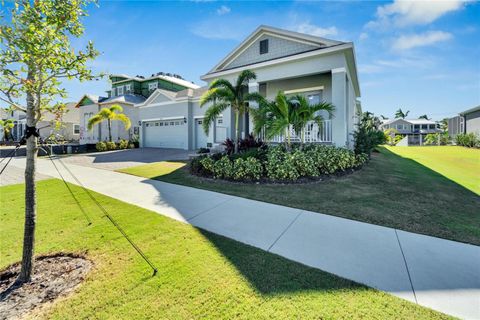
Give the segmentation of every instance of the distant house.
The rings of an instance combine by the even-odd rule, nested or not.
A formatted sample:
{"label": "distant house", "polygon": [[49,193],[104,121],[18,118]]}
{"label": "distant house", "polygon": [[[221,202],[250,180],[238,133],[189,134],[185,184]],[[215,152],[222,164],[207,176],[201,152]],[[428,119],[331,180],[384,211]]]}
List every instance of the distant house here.
{"label": "distant house", "polygon": [[454,137],[459,134],[472,133],[480,134],[480,105],[475,107],[459,113],[459,115],[451,118],[448,121],[448,130],[450,137]]}
{"label": "distant house", "polygon": [[379,129],[383,130],[394,129],[401,135],[408,136],[407,140],[409,145],[422,145],[426,135],[434,133],[441,132],[434,121],[423,119],[400,119],[393,119],[383,122]]}
{"label": "distant house", "polygon": [[112,123],[111,131],[113,140],[117,141],[121,139],[131,139],[134,135],[139,136],[139,113],[138,106],[143,105],[145,101],[153,96],[153,93],[158,91],[162,92],[164,91],[175,96],[177,92],[189,89],[196,89],[200,87],[192,83],[175,74],[159,72],[147,78],[140,76],[131,77],[123,74],[109,76],[112,83],[111,90],[107,91],[107,97],[96,96],[88,94],[84,95],[76,105],[79,111],[80,131],[80,144],[91,144],[108,139],[108,134],[107,123],[102,123],[96,126],[92,130],[88,130],[88,120],[104,107],[110,107],[115,104],[120,105],[123,109],[123,113],[130,118],[132,125],[129,130],[125,130],[123,123],[116,121]]}

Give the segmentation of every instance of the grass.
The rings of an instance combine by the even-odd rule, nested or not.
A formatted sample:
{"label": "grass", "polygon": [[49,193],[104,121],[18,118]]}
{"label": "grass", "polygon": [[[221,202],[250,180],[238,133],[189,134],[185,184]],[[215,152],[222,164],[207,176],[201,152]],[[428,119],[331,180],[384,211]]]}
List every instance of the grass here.
{"label": "grass", "polygon": [[[473,150],[472,156],[473,160],[473,168],[463,165],[449,171],[456,173],[448,178],[442,174],[446,170],[434,169],[441,166],[448,168],[455,163],[464,163],[462,150],[467,153],[472,151],[461,148],[449,147],[459,160],[449,160],[449,164],[441,164],[443,157],[437,157],[431,169],[426,161],[424,164],[400,156],[386,148],[380,146],[379,153],[374,153],[369,164],[360,170],[350,175],[310,184],[270,184],[264,185],[235,183],[205,179],[190,175],[185,167],[167,174],[162,174],[155,168],[166,166],[168,162],[163,162],[141,166],[141,170],[130,168],[121,171],[167,182],[190,186],[267,202],[323,213],[423,234],[474,244],[480,245],[480,216],[477,211],[480,206],[480,196],[464,187],[465,180],[457,177],[474,176],[480,172],[480,162],[475,162],[474,158],[480,156],[480,150]],[[411,150],[422,154],[423,148],[412,148]]]}
{"label": "grass", "polygon": [[[77,318],[124,319],[199,319],[260,319],[264,318],[287,319],[339,319],[343,318],[384,319],[443,319],[447,316],[381,292],[231,240],[195,228],[132,205],[104,196],[95,194],[99,200],[159,268],[159,273],[153,278],[148,267],[77,186],[72,187],[94,223],[88,227],[81,212],[61,181],[53,179],[38,182],[38,226],[36,236],[36,255],[61,251],[84,253],[94,262],[94,269],[75,293],[39,313],[40,318],[57,319]],[[24,185],[1,187],[0,218],[1,269],[21,258],[24,199]]]}
{"label": "grass", "polygon": [[425,166],[477,194],[480,195],[480,149],[475,149],[456,146],[440,146],[430,147],[387,147],[388,150],[404,158],[413,160]]}

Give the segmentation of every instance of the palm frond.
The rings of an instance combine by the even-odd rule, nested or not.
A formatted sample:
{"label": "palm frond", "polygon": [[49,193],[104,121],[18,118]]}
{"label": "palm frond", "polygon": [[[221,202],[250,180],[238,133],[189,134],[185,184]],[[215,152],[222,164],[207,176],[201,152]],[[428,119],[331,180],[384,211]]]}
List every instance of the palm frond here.
{"label": "palm frond", "polygon": [[122,121],[125,127],[125,131],[126,130],[130,129],[131,125],[131,122],[129,118],[124,114],[118,114],[114,113],[112,120]]}
{"label": "palm frond", "polygon": [[99,115],[104,119],[108,119],[112,117],[113,112],[108,108],[103,108],[96,114]]}
{"label": "palm frond", "polygon": [[219,102],[214,104],[207,109],[204,116],[203,123],[203,127],[204,131],[208,136],[209,132],[209,129],[212,122],[214,122],[217,117],[226,109],[230,106],[228,103],[223,103]]}
{"label": "palm frond", "polygon": [[233,85],[228,80],[224,79],[216,79],[210,84],[209,89],[220,88],[218,89],[222,88],[231,91],[233,94],[235,91],[235,89]]}
{"label": "palm frond", "polygon": [[119,105],[117,104],[112,105],[109,109],[112,112],[116,112],[114,111],[121,113],[123,112],[123,108]]}
{"label": "palm frond", "polygon": [[88,122],[87,126],[88,130],[92,130],[94,126],[100,123],[105,119],[102,115],[98,114],[97,114],[93,116],[88,120]]}
{"label": "palm frond", "polygon": [[253,71],[249,70],[243,70],[238,76],[236,82],[235,89],[237,93],[237,95],[239,94],[242,87],[247,86],[248,86],[248,82],[251,80],[255,80],[256,79],[256,75]]}

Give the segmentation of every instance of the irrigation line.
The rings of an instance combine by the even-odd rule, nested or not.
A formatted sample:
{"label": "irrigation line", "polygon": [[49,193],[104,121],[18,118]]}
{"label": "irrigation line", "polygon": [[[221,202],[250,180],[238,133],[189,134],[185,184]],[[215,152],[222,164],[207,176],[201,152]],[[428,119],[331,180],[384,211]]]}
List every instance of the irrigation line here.
{"label": "irrigation line", "polygon": [[125,238],[137,252],[146,262],[153,270],[153,276],[155,276],[158,271],[156,267],[148,258],[143,252],[130,238],[123,229],[117,222],[100,203],[93,195],[78,179],[59,157],[56,158],[82,188],[91,199],[99,208],[110,221]]}

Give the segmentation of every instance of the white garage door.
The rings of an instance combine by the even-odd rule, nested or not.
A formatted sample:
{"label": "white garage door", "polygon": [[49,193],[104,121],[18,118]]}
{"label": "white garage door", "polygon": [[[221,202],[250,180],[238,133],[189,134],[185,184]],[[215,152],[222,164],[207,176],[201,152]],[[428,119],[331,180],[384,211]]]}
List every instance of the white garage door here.
{"label": "white garage door", "polygon": [[145,122],[144,127],[144,146],[147,147],[174,148],[186,149],[185,143],[187,132],[187,127],[183,119],[167,120],[151,121]]}

